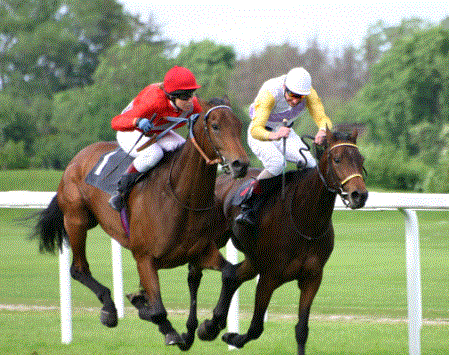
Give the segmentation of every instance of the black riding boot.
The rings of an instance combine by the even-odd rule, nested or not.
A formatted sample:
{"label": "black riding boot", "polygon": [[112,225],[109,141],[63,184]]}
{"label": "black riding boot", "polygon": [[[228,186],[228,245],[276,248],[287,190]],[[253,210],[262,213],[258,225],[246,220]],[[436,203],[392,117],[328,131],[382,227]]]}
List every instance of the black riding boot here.
{"label": "black riding boot", "polygon": [[109,205],[114,209],[120,212],[121,210],[126,204],[127,199],[137,179],[141,173],[139,172],[134,172],[132,173],[127,173],[123,174],[118,183],[118,187],[116,193],[111,197],[109,201]]}
{"label": "black riding boot", "polygon": [[277,179],[273,178],[266,179],[256,180],[252,188],[248,193],[248,198],[245,198],[241,205],[241,212],[235,219],[236,223],[245,224],[251,226],[255,225],[258,218],[259,213],[267,198],[273,191],[277,184]]}

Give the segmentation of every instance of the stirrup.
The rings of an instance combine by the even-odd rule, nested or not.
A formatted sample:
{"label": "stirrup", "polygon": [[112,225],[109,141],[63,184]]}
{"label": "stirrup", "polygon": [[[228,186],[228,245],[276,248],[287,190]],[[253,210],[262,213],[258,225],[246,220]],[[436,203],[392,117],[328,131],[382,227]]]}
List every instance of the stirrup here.
{"label": "stirrup", "polygon": [[252,226],[256,225],[255,224],[255,220],[252,216],[252,210],[249,206],[245,205],[243,205],[240,213],[235,219],[235,221],[240,224],[246,224]]}
{"label": "stirrup", "polygon": [[121,194],[119,193],[117,193],[111,197],[108,202],[111,207],[115,210],[119,212],[121,211],[125,204],[124,200]]}

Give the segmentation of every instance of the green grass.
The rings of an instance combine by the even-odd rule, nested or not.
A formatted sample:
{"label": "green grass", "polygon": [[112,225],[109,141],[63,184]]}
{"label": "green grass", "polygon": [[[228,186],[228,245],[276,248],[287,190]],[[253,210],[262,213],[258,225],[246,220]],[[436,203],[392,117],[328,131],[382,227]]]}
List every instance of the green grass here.
{"label": "green grass", "polygon": [[[309,338],[307,345],[308,354],[408,354],[407,312],[404,221],[402,214],[396,211],[336,211],[333,216],[336,235],[335,249],[325,269],[324,279],[312,308]],[[117,328],[109,329],[99,323],[99,301],[88,289],[76,282],[72,282],[73,321],[74,341],[69,345],[60,344],[59,310],[0,310],[0,328],[2,332],[0,354],[179,354],[178,349],[165,346],[156,326],[138,319],[134,309],[126,308],[125,318],[120,320]],[[18,224],[14,221],[36,211],[19,209],[0,209],[0,304],[59,307],[58,256],[38,253],[37,244],[25,240],[30,231],[30,226]],[[449,354],[449,268],[449,211],[429,212],[419,211],[424,326],[422,332],[422,354]],[[296,354],[294,333],[299,295],[296,283],[291,282],[276,290],[268,311],[269,317],[261,338],[246,345],[238,354]],[[160,271],[162,294],[165,306],[170,310],[170,317],[178,331],[184,331],[186,318],[185,311],[188,305],[188,291],[186,281],[186,267]],[[112,288],[111,246],[109,238],[101,229],[97,228],[90,233],[87,256],[94,276]],[[203,278],[199,296],[200,322],[210,315],[218,297],[220,281],[220,273],[208,271]],[[248,328],[254,300],[255,281],[250,281],[240,288],[240,304],[242,312],[240,328],[243,333]],[[138,279],[134,260],[128,250],[123,250],[124,286],[126,293],[137,289]],[[220,339],[210,343],[196,341],[189,354],[227,354],[227,347]],[[46,172],[42,172],[50,190],[54,190],[60,180],[47,177]],[[32,185],[40,190],[38,182],[33,181]],[[27,181],[17,175],[16,180]]]}
{"label": "green grass", "polygon": [[0,191],[17,190],[42,191],[56,191],[63,172],[62,171],[48,170],[0,170]]}

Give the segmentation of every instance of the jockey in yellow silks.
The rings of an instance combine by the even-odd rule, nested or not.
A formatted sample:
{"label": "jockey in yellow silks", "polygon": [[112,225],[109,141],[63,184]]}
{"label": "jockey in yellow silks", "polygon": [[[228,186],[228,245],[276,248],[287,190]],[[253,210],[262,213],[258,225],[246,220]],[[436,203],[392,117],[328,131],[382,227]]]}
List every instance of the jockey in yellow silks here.
{"label": "jockey in yellow silks", "polygon": [[286,141],[285,150],[285,160],[304,167],[315,167],[317,163],[309,151],[303,151],[306,161],[300,153],[300,148],[307,148],[300,138],[291,127],[307,107],[307,109],[318,127],[318,131],[315,137],[315,143],[321,144],[325,137],[326,126],[331,130],[332,124],[330,119],[325,113],[324,108],[317,93],[311,84],[311,76],[304,68],[300,67],[291,70],[285,75],[267,80],[262,86],[250,108],[251,122],[248,129],[248,145],[265,167],[252,184],[252,195],[241,204],[242,211],[236,218],[236,222],[254,225],[257,213],[263,200],[261,197],[271,190],[267,179],[282,174],[284,167],[283,137]]}

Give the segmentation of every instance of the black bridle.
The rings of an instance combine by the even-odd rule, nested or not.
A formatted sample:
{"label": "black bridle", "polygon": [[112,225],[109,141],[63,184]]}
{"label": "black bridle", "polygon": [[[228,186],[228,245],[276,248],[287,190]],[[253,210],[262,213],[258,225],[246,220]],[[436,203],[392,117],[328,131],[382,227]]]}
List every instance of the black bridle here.
{"label": "black bridle", "polygon": [[[349,142],[341,142],[327,149],[327,157],[328,163],[327,176],[332,175],[335,188],[330,186],[320,169],[319,164],[319,160],[316,168],[317,172],[323,184],[328,191],[334,194],[338,194],[341,198],[344,205],[348,206],[349,203],[348,198],[348,193],[343,190],[343,186],[352,179],[356,177],[364,177],[360,174],[351,174],[341,181],[336,182],[336,175],[332,167],[332,155],[330,154],[333,149],[342,146],[346,146],[358,149],[356,144]],[[316,237],[311,237],[301,232],[294,222],[292,214],[293,203],[294,195],[294,191],[289,202],[289,213],[290,223],[294,228],[297,234],[308,240],[317,240],[323,237],[331,229],[331,224],[321,233]],[[307,166],[307,160],[302,151],[310,151],[310,146],[305,140],[306,138],[313,140],[315,138],[309,135],[305,135],[300,138],[307,148],[300,148],[299,152],[302,156],[305,162],[305,166]],[[364,167],[363,170],[364,174],[368,174],[367,173]],[[301,166],[297,167],[301,169]]]}

